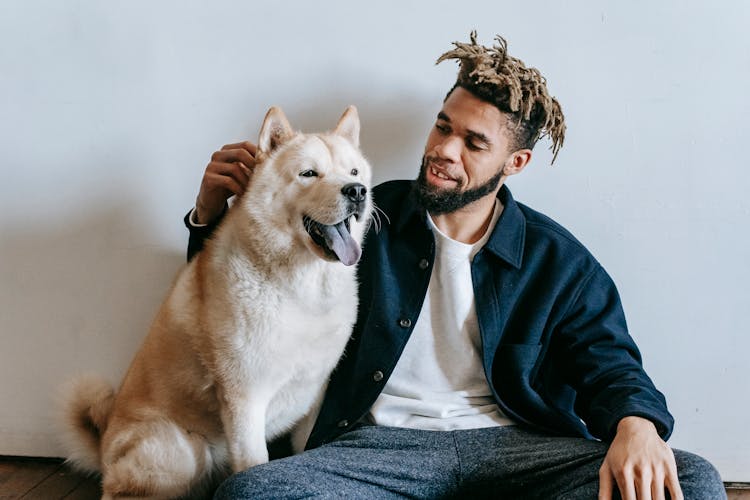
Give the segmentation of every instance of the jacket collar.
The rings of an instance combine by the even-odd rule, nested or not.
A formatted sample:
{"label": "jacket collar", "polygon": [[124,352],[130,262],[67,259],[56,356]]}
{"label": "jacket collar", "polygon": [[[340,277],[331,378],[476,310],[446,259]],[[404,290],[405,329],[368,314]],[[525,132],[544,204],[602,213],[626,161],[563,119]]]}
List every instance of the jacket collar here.
{"label": "jacket collar", "polygon": [[[526,224],[525,217],[506,185],[502,185],[497,196],[504,207],[503,211],[484,248],[516,268],[521,268],[525,240]],[[411,224],[417,223],[421,227],[427,227],[425,211],[420,207],[416,199],[415,190],[411,189],[403,201],[393,226],[396,232],[401,232]]]}

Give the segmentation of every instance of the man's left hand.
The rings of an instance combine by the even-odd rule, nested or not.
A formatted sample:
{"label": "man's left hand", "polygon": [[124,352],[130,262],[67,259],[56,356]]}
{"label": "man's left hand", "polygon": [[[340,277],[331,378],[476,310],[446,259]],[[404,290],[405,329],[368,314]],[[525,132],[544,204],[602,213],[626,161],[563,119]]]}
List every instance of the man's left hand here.
{"label": "man's left hand", "polygon": [[683,496],[679,483],[674,455],[671,449],[659,436],[653,423],[641,417],[630,416],[624,418],[618,423],[617,432],[599,472],[600,485],[599,490],[599,500],[611,500],[615,481],[623,500],[665,500],[665,487],[673,500],[683,500]]}

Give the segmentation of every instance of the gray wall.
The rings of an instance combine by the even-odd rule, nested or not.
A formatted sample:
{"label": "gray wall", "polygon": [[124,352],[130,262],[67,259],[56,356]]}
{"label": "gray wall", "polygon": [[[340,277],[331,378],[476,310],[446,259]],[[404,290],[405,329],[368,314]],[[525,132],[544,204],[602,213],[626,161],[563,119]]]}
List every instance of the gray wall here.
{"label": "gray wall", "polygon": [[642,349],[646,368],[666,395],[678,422],[671,445],[701,453],[717,464],[725,479],[750,481],[750,434],[746,426],[750,403],[747,372],[750,257],[747,144],[750,3],[738,1],[720,3],[675,1],[597,2],[352,2],[341,0],[309,2],[164,2],[20,1],[0,2],[0,280],[0,454],[55,455],[52,400],[59,383],[76,372],[94,371],[119,381],[182,261],[187,237],[180,218],[192,204],[210,153],[226,143],[257,136],[260,121],[270,104],[282,106],[298,129],[329,129],[348,103],[359,106],[364,148],[375,167],[377,180],[414,176],[426,134],[455,73],[455,64],[432,65],[437,56],[476,27],[486,44],[496,32],[508,37],[511,53],[542,69],[565,111],[570,132],[554,168],[545,142],[538,146],[532,166],[509,183],[516,197],[559,220],[586,244],[618,282],[632,333]]}

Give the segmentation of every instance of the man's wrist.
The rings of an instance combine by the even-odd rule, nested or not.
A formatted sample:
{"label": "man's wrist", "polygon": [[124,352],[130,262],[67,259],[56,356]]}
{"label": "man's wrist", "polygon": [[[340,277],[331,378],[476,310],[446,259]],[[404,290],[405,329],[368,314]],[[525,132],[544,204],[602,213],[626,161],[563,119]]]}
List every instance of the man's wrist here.
{"label": "man's wrist", "polygon": [[204,206],[200,203],[200,199],[198,199],[195,206],[194,213],[194,218],[192,219],[198,226],[202,226],[209,225],[213,217],[209,214],[207,214]]}
{"label": "man's wrist", "polygon": [[626,416],[619,421],[616,428],[616,432],[627,432],[647,430],[657,432],[656,425],[651,420],[638,416]]}
{"label": "man's wrist", "polygon": [[190,212],[188,217],[188,221],[191,226],[197,228],[205,227],[209,224],[205,224],[201,223],[197,216],[197,208],[193,208]]}
{"label": "man's wrist", "polygon": [[222,218],[228,207],[228,203],[225,201],[219,212],[212,212],[207,214],[204,206],[203,206],[198,199],[194,208],[191,212],[189,219],[188,219],[191,226],[198,228],[216,225]]}

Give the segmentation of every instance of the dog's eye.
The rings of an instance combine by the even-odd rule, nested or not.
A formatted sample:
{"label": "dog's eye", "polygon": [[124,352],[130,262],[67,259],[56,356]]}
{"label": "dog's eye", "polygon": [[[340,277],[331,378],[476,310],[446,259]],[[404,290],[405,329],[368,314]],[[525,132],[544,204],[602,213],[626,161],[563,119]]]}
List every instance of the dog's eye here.
{"label": "dog's eye", "polygon": [[359,172],[358,169],[355,168],[351,170],[351,175],[354,176],[358,175]]}
{"label": "dog's eye", "polygon": [[299,175],[303,177],[317,177],[318,175],[319,174],[315,171],[311,169],[307,169],[309,170],[302,171]]}

